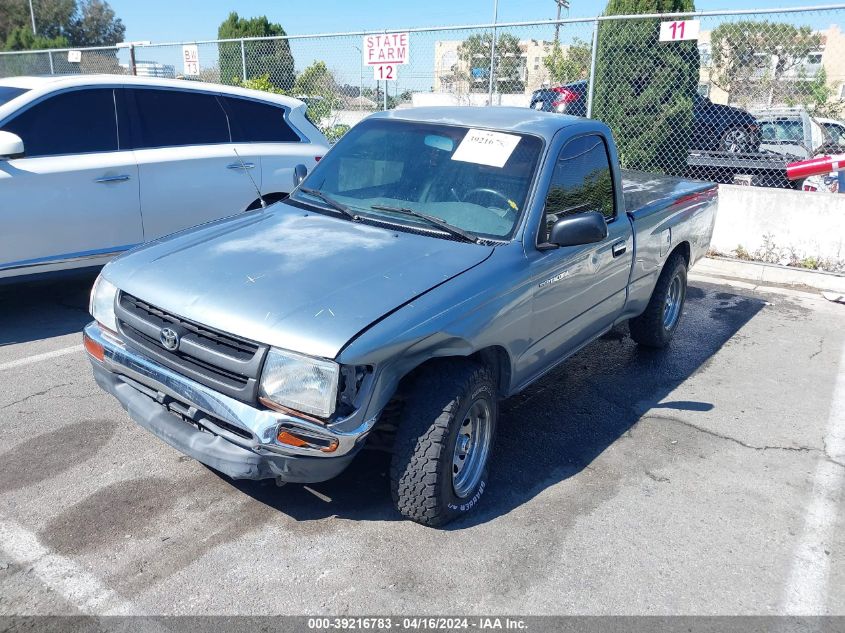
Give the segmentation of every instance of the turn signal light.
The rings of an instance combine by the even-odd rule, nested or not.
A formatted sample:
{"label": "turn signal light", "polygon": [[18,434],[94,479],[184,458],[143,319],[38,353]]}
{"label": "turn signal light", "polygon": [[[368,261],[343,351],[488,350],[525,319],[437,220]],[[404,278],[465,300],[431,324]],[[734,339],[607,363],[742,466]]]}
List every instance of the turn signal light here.
{"label": "turn signal light", "polygon": [[89,354],[96,359],[102,362],[104,361],[104,350],[103,346],[84,334],[83,337],[83,341],[84,347]]}
{"label": "turn signal light", "polygon": [[317,439],[305,439],[287,429],[281,429],[277,435],[277,439],[280,443],[300,448],[307,448],[319,450],[326,453],[334,452],[338,447],[338,441],[335,439],[315,440]]}

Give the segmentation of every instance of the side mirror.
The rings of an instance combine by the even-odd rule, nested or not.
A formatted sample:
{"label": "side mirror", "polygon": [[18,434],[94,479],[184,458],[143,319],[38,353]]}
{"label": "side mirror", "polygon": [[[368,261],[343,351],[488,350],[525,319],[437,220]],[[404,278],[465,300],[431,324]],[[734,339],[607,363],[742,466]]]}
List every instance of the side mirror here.
{"label": "side mirror", "polygon": [[307,167],[303,164],[298,164],[294,167],[293,176],[293,181],[294,187],[298,187],[305,178],[307,174]]}
{"label": "side mirror", "polygon": [[24,155],[24,143],[20,137],[13,133],[4,131],[0,131],[0,160],[19,157]]}
{"label": "side mirror", "polygon": [[557,220],[550,230],[548,242],[561,247],[587,244],[599,242],[606,238],[608,234],[607,224],[603,215],[596,211],[588,211],[564,217]]}

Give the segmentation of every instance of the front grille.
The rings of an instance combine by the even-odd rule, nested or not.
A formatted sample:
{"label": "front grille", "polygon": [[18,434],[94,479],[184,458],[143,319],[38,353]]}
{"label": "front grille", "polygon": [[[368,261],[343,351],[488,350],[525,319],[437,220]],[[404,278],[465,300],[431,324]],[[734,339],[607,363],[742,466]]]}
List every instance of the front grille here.
{"label": "front grille", "polygon": [[[256,398],[261,367],[267,351],[267,346],[208,327],[180,317],[126,293],[120,293],[115,310],[119,329],[128,342],[155,360],[181,374],[225,394],[247,402],[253,402]],[[178,347],[174,350],[166,349],[161,341],[161,330],[166,327],[175,331],[179,338]]]}

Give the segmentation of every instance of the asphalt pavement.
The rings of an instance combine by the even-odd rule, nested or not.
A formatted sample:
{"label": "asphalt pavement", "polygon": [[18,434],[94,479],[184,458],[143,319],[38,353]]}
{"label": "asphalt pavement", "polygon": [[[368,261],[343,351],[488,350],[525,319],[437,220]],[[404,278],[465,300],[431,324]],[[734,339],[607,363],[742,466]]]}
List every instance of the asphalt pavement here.
{"label": "asphalt pavement", "polygon": [[232,481],[185,457],[133,423],[117,403],[96,387],[80,340],[92,278],[0,287],[0,614],[403,614],[407,613],[590,614],[845,614],[845,307],[812,294],[693,277],[679,334],[667,351],[640,350],[621,328],[593,344],[530,389],[504,403],[488,490],[476,514],[439,531],[399,520],[390,503],[386,454],[366,451],[336,480],[310,486]]}

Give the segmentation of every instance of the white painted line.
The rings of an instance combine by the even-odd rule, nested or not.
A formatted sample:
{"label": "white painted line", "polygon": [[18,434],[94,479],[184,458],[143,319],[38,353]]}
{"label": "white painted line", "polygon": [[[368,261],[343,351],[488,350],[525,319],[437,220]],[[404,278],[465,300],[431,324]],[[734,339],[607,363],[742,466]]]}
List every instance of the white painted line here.
{"label": "white painted line", "polygon": [[34,355],[0,364],[0,371],[27,365],[49,359],[77,352],[83,350],[83,346],[80,344],[61,349]]}
{"label": "white painted line", "polygon": [[828,460],[821,456],[814,471],[812,497],[808,505],[803,528],[798,545],[794,553],[783,603],[783,613],[793,615],[826,615],[830,566],[833,549],[831,541],[835,534],[839,499],[845,478],[845,469],[840,465],[845,459],[845,345],[843,345],[830,411],[824,445]]}
{"label": "white painted line", "polygon": [[0,516],[0,550],[17,565],[31,572],[45,585],[76,607],[84,614],[102,614],[115,611],[124,614],[134,614],[135,610],[131,604],[123,600],[94,576],[68,558],[52,553],[39,542],[36,536],[15,522]]}

